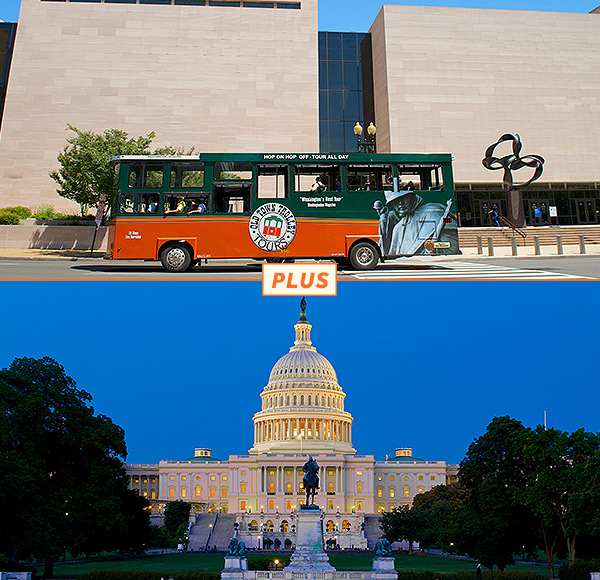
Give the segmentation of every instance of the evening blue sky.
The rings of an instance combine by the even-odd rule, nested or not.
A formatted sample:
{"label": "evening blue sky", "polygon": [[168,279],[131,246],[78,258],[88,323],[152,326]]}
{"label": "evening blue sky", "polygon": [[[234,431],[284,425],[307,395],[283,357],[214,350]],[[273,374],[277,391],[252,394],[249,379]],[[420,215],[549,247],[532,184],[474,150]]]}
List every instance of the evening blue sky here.
{"label": "evening blue sky", "polygon": [[[326,31],[341,31],[366,32],[369,28],[383,4],[446,6],[470,8],[483,8],[533,10],[588,13],[599,5],[600,0],[528,0],[524,1],[510,0],[392,0],[319,0],[319,29]],[[21,0],[0,0],[0,20],[15,22],[18,20],[18,14]]]}
{"label": "evening blue sky", "polygon": [[[597,284],[580,282],[480,283],[340,282],[337,297],[307,298],[314,346],[333,364],[346,397],[345,408],[354,416],[353,443],[358,452],[383,459],[397,447],[412,447],[416,457],[459,463],[472,440],[481,434],[494,416],[509,415],[532,427],[542,422],[545,408],[550,426],[569,431],[579,428],[600,432],[600,393],[597,374],[598,344]],[[210,447],[217,458],[246,453],[253,443],[253,414],[260,410],[260,393],[268,381],[271,368],[294,342],[294,325],[299,315],[299,298],[263,297],[258,282],[53,282],[5,283],[0,284],[0,297],[5,305],[0,338],[0,368],[8,366],[14,357],[54,357],[81,388],[91,393],[96,412],[106,414],[125,429],[130,462],[145,462],[190,458],[195,447]]]}

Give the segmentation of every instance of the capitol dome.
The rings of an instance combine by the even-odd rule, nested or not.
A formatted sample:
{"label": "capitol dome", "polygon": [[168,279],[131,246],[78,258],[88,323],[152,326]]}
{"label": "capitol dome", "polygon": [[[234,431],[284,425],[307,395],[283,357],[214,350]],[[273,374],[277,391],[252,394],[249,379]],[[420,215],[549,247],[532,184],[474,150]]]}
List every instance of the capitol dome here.
{"label": "capitol dome", "polygon": [[326,358],[317,352],[310,339],[311,326],[303,309],[300,318],[295,326],[296,339],[289,352],[279,359],[271,371],[268,383],[261,394],[262,410],[254,415],[255,434],[253,446],[249,453],[279,452],[328,453],[356,454],[351,442],[351,427],[353,419],[350,414],[344,411],[344,393],[338,383],[334,368]]}

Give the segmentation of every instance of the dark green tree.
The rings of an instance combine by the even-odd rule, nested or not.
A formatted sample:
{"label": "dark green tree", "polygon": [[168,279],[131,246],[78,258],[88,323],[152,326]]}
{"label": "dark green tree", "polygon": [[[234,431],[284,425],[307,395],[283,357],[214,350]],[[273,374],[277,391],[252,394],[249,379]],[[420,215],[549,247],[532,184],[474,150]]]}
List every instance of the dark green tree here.
{"label": "dark green tree", "polygon": [[455,543],[461,532],[458,521],[458,516],[468,496],[468,491],[457,483],[448,485],[439,485],[426,492],[415,496],[412,509],[428,515],[430,524],[423,532],[420,539],[421,546],[427,548],[437,548],[449,552],[453,552]]}
{"label": "dark green tree", "polygon": [[61,196],[77,202],[81,208],[82,216],[87,213],[88,208],[97,206],[101,194],[106,194],[107,206],[110,206],[116,192],[115,170],[108,162],[111,157],[122,155],[138,155],[150,153],[150,146],[155,136],[154,132],[135,138],[130,138],[127,132],[111,128],[98,135],[90,131],[82,131],[70,124],[67,128],[76,134],[67,140],[67,144],[58,157],[61,168],[50,173],[50,177],[58,183],[60,187],[56,192]]}
{"label": "dark green tree", "polygon": [[527,482],[524,472],[523,450],[516,443],[519,437],[527,430],[518,420],[505,416],[494,418],[487,428],[486,433],[472,443],[460,465],[459,478],[461,483],[469,492],[468,498],[458,517],[462,532],[456,541],[457,549],[476,558],[484,565],[491,568],[495,565],[501,570],[514,562],[513,555],[531,553],[536,549],[537,527],[535,519],[526,504],[517,498]]}
{"label": "dark green tree", "polygon": [[541,425],[534,429],[527,430],[515,443],[524,452],[526,484],[517,495],[526,503],[538,519],[542,534],[544,549],[548,558],[550,579],[554,577],[553,557],[557,551],[566,552],[571,565],[575,562],[577,540],[586,534],[597,535],[600,515],[600,493],[596,487],[600,480],[600,472],[598,468],[598,456],[600,448],[600,438],[597,434],[586,432],[581,429],[570,434],[556,429],[546,429]]}
{"label": "dark green tree", "polygon": [[14,360],[9,368],[0,370],[0,489],[0,508],[3,514],[3,524],[0,528],[0,552],[8,553],[15,562],[22,556],[32,556],[45,561],[45,577],[53,577],[53,562],[68,550],[74,553],[89,552],[134,546],[133,535],[143,538],[149,525],[146,499],[133,496],[128,488],[122,462],[127,457],[123,430],[104,415],[95,415],[89,394],[79,388],[56,361],[47,357],[42,359],[23,358]]}
{"label": "dark green tree", "polygon": [[427,532],[431,528],[432,523],[429,517],[424,511],[412,510],[407,506],[400,506],[389,512],[383,512],[380,517],[380,527],[383,532],[383,536],[391,543],[397,541],[406,540],[409,545],[409,554],[413,554],[413,543],[420,540]]}
{"label": "dark green tree", "polygon": [[164,525],[172,538],[176,538],[177,532],[181,525],[184,525],[186,530],[188,526],[190,509],[190,504],[183,501],[168,502],[164,511]]}

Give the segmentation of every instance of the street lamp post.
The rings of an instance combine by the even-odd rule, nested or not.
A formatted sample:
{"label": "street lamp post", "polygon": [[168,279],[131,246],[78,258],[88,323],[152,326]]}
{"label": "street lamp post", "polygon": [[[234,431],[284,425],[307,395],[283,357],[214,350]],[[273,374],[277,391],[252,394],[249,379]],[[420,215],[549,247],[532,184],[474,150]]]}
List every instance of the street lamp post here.
{"label": "street lamp post", "polygon": [[367,128],[368,136],[362,139],[363,128],[359,122],[357,122],[353,129],[357,139],[357,151],[360,153],[376,153],[376,126],[371,122]]}

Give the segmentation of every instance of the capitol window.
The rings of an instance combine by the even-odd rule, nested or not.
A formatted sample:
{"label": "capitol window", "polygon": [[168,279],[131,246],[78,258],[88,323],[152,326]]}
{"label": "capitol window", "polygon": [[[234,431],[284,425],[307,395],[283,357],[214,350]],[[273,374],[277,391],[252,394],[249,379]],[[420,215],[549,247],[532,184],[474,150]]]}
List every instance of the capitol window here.
{"label": "capitol window", "polygon": [[199,485],[195,486],[195,497],[201,497],[201,487],[202,486]]}
{"label": "capitol window", "polygon": [[381,498],[382,496],[383,498],[383,490],[382,488],[378,488],[377,491],[377,497]]}
{"label": "capitol window", "polygon": [[408,498],[409,496],[410,490],[409,492],[409,487],[410,486],[406,485],[404,487],[404,497]]}
{"label": "capitol window", "polygon": [[358,475],[356,476],[362,476],[363,474],[362,470],[357,470],[356,474]]}
{"label": "capitol window", "polygon": [[246,492],[246,483],[241,483],[240,488],[240,492],[243,494],[247,493]]}

